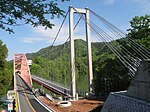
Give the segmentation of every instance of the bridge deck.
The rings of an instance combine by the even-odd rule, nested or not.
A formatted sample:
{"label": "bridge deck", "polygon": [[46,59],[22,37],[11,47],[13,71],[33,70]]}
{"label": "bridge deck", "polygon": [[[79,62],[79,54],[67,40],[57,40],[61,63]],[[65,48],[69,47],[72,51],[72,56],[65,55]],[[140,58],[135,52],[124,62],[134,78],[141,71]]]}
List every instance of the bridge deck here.
{"label": "bridge deck", "polygon": [[70,97],[70,90],[69,89],[54,83],[52,81],[44,79],[34,75],[32,75],[32,80],[37,83],[41,85],[44,85],[42,86],[53,92],[59,95],[61,95],[65,97]]}
{"label": "bridge deck", "polygon": [[20,112],[50,112],[48,111],[52,112],[54,112],[43,107],[35,97],[32,92],[31,90],[22,78],[18,75],[16,75],[17,93],[18,91],[18,99]]}

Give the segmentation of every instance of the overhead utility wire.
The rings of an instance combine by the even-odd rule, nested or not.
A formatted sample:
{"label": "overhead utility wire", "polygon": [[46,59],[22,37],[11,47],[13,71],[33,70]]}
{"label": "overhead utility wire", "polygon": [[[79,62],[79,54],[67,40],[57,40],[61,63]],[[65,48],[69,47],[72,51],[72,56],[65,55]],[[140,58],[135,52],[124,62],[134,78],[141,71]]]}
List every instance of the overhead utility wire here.
{"label": "overhead utility wire", "polygon": [[[110,46],[104,38],[103,37],[103,41],[107,43],[108,47],[116,54],[118,55],[116,55],[124,65],[128,68],[129,68],[129,66],[127,66],[131,64],[128,63],[128,65],[125,63],[124,62],[125,61],[126,62],[127,61],[125,60],[119,55],[121,54],[119,54],[113,49],[114,48]],[[96,32],[97,32],[98,36],[99,35],[102,35],[100,34],[96,31],[95,31],[94,27],[92,30]],[[90,24],[88,23],[87,23],[88,25]],[[124,61],[123,62],[122,60],[123,59]],[[132,68],[132,69],[136,69],[134,68]],[[74,10],[76,10],[75,8]],[[83,19],[83,18],[82,17],[82,19]],[[92,27],[92,26],[91,25],[91,27]],[[103,36],[101,36],[101,37],[102,37]],[[122,59],[121,59],[121,58],[122,58]],[[130,69],[131,69],[131,68],[130,68]]]}
{"label": "overhead utility wire", "polygon": [[[98,17],[101,21],[105,23],[104,25],[106,24],[107,25],[112,28],[113,31],[115,31],[115,33],[117,33],[120,36],[124,38],[124,36],[126,36],[126,33],[124,32],[112,24],[110,23],[106,20],[94,12],[94,11],[90,10],[95,16]],[[134,39],[128,38],[129,40],[133,42],[132,44],[134,44],[137,47],[139,48],[139,47],[144,50],[144,51],[140,51],[143,52],[142,54],[144,55],[145,54],[146,55],[145,52],[148,52],[150,54],[150,52],[145,48],[137,43],[133,40]],[[148,58],[149,55],[147,55],[147,57],[144,58]],[[133,47],[139,51],[137,48]],[[144,52],[144,51],[146,51]],[[117,30],[117,31],[116,31]],[[132,45],[133,46],[133,45]]]}

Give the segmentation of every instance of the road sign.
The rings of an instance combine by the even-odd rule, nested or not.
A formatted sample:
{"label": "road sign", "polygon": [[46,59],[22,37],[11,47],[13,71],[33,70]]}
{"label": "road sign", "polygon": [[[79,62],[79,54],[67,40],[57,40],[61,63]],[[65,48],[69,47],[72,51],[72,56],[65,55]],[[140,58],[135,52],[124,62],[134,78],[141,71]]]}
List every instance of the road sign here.
{"label": "road sign", "polygon": [[8,111],[13,110],[13,103],[8,103]]}

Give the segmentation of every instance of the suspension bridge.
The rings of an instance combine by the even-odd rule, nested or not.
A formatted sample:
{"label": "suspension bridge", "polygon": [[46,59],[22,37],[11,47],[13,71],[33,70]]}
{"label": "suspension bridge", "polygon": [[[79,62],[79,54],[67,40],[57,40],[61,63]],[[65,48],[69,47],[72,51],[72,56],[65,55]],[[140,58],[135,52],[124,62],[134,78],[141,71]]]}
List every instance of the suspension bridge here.
{"label": "suspension bridge", "polygon": [[[41,85],[45,88],[55,93],[56,94],[62,95],[64,97],[68,97],[72,99],[73,100],[78,100],[78,90],[76,90],[76,78],[75,57],[74,32],[80,21],[83,20],[84,23],[85,21],[86,37],[87,54],[88,76],[88,93],[93,93],[91,84],[92,86],[93,75],[92,58],[91,37],[90,31],[91,31],[93,35],[98,41],[103,42],[107,45],[107,46],[115,55],[120,61],[128,70],[129,74],[127,74],[134,78],[136,74],[139,69],[139,67],[143,61],[144,60],[148,60],[150,57],[150,51],[146,48],[140,45],[130,37],[127,37],[126,33],[121,30],[100,16],[93,11],[87,8],[83,9],[73,8],[75,7],[69,7],[69,9],[66,14],[62,23],[57,33],[51,46],[50,50],[50,52],[53,47],[62,29],[66,19],[69,13],[69,35],[65,42],[70,42],[70,60],[70,73],[70,81],[68,81],[70,86],[68,87],[67,87],[60,85],[53,80],[47,80],[42,78],[35,75],[31,75],[30,70],[30,68],[28,64],[28,61],[25,54],[15,54],[14,57],[14,84],[15,98],[17,103],[18,103],[17,107],[17,111],[24,112],[22,111],[30,112],[34,111],[40,112],[44,112],[48,111],[53,112],[54,110],[50,108],[42,102],[37,98],[32,90],[33,85],[33,81]],[[74,24],[74,13],[78,15],[79,19],[75,25]],[[100,23],[94,23],[90,18],[92,14],[99,22]],[[128,44],[130,44],[130,50],[124,46]],[[118,39],[120,39],[122,44],[118,44]]]}

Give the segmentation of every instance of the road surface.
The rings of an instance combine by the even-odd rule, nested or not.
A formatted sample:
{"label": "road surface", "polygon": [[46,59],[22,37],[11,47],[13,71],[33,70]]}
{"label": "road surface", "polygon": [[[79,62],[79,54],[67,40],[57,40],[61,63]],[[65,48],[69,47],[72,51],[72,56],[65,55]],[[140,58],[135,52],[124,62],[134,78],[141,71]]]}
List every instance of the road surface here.
{"label": "road surface", "polygon": [[48,111],[52,112],[54,112],[45,108],[40,104],[38,100],[37,101],[31,90],[28,86],[19,75],[16,75],[16,80],[17,88],[19,103],[18,101],[19,105],[18,103],[20,110],[20,112],[50,112]]}

